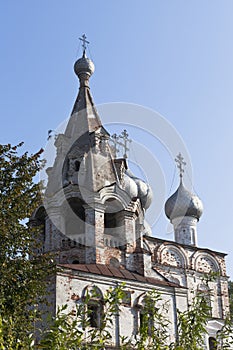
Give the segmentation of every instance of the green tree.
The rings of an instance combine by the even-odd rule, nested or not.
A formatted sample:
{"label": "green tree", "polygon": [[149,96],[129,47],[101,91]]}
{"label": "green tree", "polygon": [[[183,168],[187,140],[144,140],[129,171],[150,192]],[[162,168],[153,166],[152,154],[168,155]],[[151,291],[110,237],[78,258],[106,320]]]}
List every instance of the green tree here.
{"label": "green tree", "polygon": [[[95,328],[91,327],[90,320],[90,313],[88,306],[90,301],[98,298],[98,289],[94,286],[92,290],[89,292],[77,303],[75,315],[73,311],[67,312],[67,305],[59,309],[50,329],[45,332],[42,339],[38,345],[38,349],[61,350],[74,350],[78,349],[83,350],[94,350],[105,349],[111,344],[112,336],[110,330],[113,324],[113,320],[117,318],[121,311],[122,302],[127,295],[124,289],[124,283],[106,291],[102,301],[104,306],[104,312],[102,313],[100,326]],[[143,313],[144,315],[141,326],[136,337],[127,338],[121,337],[118,349],[125,350],[133,349],[142,350],[168,350],[169,348],[166,342],[168,336],[167,327],[169,322],[166,317],[167,305],[162,300],[161,296],[155,289],[145,294],[143,302]]]}
{"label": "green tree", "polygon": [[160,293],[159,293],[154,289],[146,293],[143,299],[143,303],[142,307],[140,311],[140,324],[135,345],[134,344],[135,349],[142,350],[146,349],[157,350],[163,350],[168,349],[167,341],[168,335],[168,327],[169,323],[167,315],[168,309],[167,303],[163,301]]}
{"label": "green tree", "polygon": [[206,327],[209,317],[211,309],[206,298],[202,292],[197,292],[193,299],[191,305],[189,305],[187,310],[183,312],[178,311],[178,339],[177,343],[174,348],[176,350],[184,350],[188,349],[197,350],[202,350],[204,345],[204,336],[207,332]]}
{"label": "green tree", "polygon": [[[51,327],[42,334],[42,339],[38,345],[38,349],[61,350],[78,350],[76,349],[86,350],[90,349],[95,350],[105,349],[105,347],[112,339],[110,329],[113,323],[113,320],[117,315],[120,310],[120,305],[125,295],[124,288],[124,284],[108,289],[100,302],[104,305],[104,311],[101,315],[101,319],[98,327],[91,327],[91,311],[88,306],[92,300],[99,300],[99,295],[98,288],[94,285],[90,291],[87,290],[85,296],[79,300],[76,306],[76,310],[67,311],[67,307],[66,305],[59,309],[56,316],[51,324]],[[124,341],[125,345],[130,343]]]}
{"label": "green tree", "polygon": [[[199,350],[203,350],[204,346],[204,337],[206,333],[206,327],[210,314],[210,307],[206,298],[201,292],[197,292],[194,296],[191,304],[185,312],[178,312],[178,341],[172,344],[167,344],[169,323],[167,312],[167,305],[163,300],[160,294],[155,290],[145,293],[141,310],[140,325],[136,337],[122,338],[120,343],[117,349],[126,350],[132,349],[137,350]],[[50,328],[44,333],[41,341],[35,349],[54,350],[90,350],[107,349],[111,342],[112,338],[110,330],[113,324],[113,320],[120,314],[122,302],[125,296],[124,283],[108,290],[103,297],[104,312],[101,318],[100,326],[96,328],[91,327],[90,318],[90,312],[88,309],[89,301],[98,299],[98,290],[94,285],[92,290],[86,293],[85,297],[79,300],[76,306],[75,315],[73,310],[67,313],[67,306],[62,307],[58,312]],[[233,341],[231,330],[231,324],[228,317],[221,331],[218,332],[216,343],[219,349],[232,349]]]}
{"label": "green tree", "polygon": [[46,289],[46,279],[49,273],[51,264],[50,257],[37,253],[36,246],[38,243],[37,235],[41,229],[37,227],[29,227],[26,222],[40,202],[39,189],[39,185],[34,182],[34,178],[41,167],[40,155],[42,150],[35,154],[29,156],[27,152],[19,154],[22,148],[23,142],[16,146],[6,145],[0,145],[0,204],[1,208],[0,215],[0,349],[26,349],[32,341],[30,334],[37,319],[38,313],[36,305],[43,301]]}

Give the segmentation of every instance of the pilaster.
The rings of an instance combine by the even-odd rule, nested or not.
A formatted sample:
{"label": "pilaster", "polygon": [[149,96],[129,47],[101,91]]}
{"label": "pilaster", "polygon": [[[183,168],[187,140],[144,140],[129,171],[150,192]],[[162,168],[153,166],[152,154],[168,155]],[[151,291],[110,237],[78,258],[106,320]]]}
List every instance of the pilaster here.
{"label": "pilaster", "polygon": [[100,205],[95,205],[91,206],[85,206],[85,235],[86,257],[86,264],[104,263],[104,224],[104,206]]}

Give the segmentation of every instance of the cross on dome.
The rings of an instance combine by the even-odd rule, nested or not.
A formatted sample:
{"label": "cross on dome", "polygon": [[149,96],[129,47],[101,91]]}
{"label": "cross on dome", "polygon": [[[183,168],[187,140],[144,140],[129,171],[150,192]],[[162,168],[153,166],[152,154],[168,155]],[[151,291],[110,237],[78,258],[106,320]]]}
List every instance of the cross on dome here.
{"label": "cross on dome", "polygon": [[125,158],[126,160],[127,156],[127,151],[129,151],[128,144],[128,143],[132,142],[130,141],[133,141],[128,138],[129,136],[129,134],[128,134],[126,129],[124,129],[119,137],[120,138],[123,140],[123,145],[124,153],[123,158]]}
{"label": "cross on dome", "polygon": [[[129,134],[128,134],[126,129],[124,129],[121,133],[120,135],[114,134],[111,136],[111,140],[113,144],[113,148],[115,155],[119,152],[119,149],[116,147],[119,146],[123,149],[124,155],[123,153],[123,158],[127,159],[127,153],[129,150],[128,144],[133,141],[130,139],[129,138]],[[120,141],[121,140],[123,141]]]}
{"label": "cross on dome", "polygon": [[85,39],[87,39],[87,38],[85,34],[83,34],[81,38],[78,39],[82,42],[83,53],[85,53],[87,46],[87,44],[91,43]]}
{"label": "cross on dome", "polygon": [[178,168],[180,173],[179,176],[180,174],[180,179],[182,179],[184,171],[184,167],[186,164],[186,162],[185,162],[183,157],[181,153],[179,153],[175,159],[176,164],[177,162],[177,166]]}

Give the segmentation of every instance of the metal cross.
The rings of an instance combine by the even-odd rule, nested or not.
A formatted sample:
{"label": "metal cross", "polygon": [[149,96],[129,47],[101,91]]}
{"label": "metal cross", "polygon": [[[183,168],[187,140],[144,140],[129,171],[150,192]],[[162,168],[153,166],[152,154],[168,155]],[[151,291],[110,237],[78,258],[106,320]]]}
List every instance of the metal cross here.
{"label": "metal cross", "polygon": [[184,171],[184,167],[186,164],[186,162],[184,162],[184,158],[182,156],[180,152],[176,158],[175,159],[176,164],[177,162],[177,166],[180,172],[180,179],[182,179]]}
{"label": "metal cross", "polygon": [[86,43],[87,44],[89,44],[89,41],[86,40],[87,38],[85,34],[84,33],[81,38],[78,39],[81,41],[82,41],[83,54],[84,53],[87,47]]}
{"label": "metal cross", "polygon": [[113,142],[113,150],[115,158],[116,156],[119,151],[117,147],[117,146],[119,143],[119,138],[115,132],[111,137],[111,141]]}
{"label": "metal cross", "polygon": [[123,139],[123,143],[119,143],[123,146],[124,152],[123,158],[125,158],[126,160],[127,156],[127,151],[129,151],[128,144],[129,143],[133,141],[128,138],[129,134],[128,135],[127,130],[124,130],[121,134],[120,136],[119,134],[119,138]]}

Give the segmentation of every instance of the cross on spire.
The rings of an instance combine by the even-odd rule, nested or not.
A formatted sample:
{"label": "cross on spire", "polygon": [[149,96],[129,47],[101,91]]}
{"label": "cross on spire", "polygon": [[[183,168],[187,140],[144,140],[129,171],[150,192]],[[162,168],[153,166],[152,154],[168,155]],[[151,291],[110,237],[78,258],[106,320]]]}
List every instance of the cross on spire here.
{"label": "cross on spire", "polygon": [[183,157],[181,153],[179,153],[175,159],[175,161],[177,164],[177,166],[179,170],[180,174],[179,173],[180,177],[180,180],[182,180],[183,175],[184,171],[184,167],[186,164],[186,162],[185,162]]}
{"label": "cross on spire", "polygon": [[83,53],[85,53],[87,46],[86,44],[89,44],[89,41],[86,40],[87,38],[85,34],[83,34],[81,38],[78,39],[82,42]]}
{"label": "cross on spire", "polygon": [[[119,151],[120,150],[116,147],[119,146],[123,149],[123,158],[125,158],[125,160],[128,156],[127,155],[127,151],[129,151],[128,143],[132,142],[132,140],[127,137],[129,136],[126,130],[123,130],[119,136],[117,134],[113,134],[111,137],[111,140],[113,144],[113,150],[115,157]],[[119,140],[122,139],[122,141]]]}
{"label": "cross on spire", "polygon": [[114,155],[115,158],[116,156],[119,151],[120,150],[116,147],[119,145],[119,138],[115,132],[111,137],[111,140],[113,144],[112,148]]}
{"label": "cross on spire", "polygon": [[126,160],[127,156],[127,151],[129,151],[128,144],[128,143],[132,142],[130,141],[133,141],[128,138],[129,134],[128,134],[126,129],[124,129],[119,137],[120,138],[123,140],[123,143],[119,143],[123,146],[124,152],[123,158],[125,158]]}

